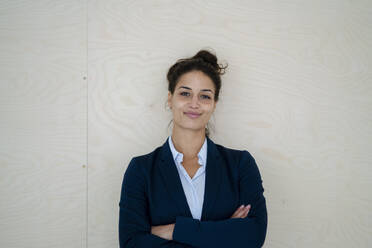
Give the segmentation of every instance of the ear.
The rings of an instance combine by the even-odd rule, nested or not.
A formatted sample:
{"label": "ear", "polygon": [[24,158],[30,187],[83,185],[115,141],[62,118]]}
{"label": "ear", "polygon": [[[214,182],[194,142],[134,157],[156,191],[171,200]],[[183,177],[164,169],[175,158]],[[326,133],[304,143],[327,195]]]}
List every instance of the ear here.
{"label": "ear", "polygon": [[167,101],[169,108],[172,108],[171,103],[172,95],[170,91],[168,91],[168,100]]}

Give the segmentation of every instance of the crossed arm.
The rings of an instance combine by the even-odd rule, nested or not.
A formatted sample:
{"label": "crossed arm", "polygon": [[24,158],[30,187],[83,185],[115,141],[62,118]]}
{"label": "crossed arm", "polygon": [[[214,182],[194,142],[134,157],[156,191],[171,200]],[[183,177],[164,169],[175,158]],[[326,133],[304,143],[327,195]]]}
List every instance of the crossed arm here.
{"label": "crossed arm", "polygon": [[[120,247],[217,247],[262,247],[266,236],[267,222],[267,217],[266,202],[264,197],[261,177],[254,159],[247,151],[243,151],[239,166],[239,180],[240,200],[242,204],[247,206],[236,210],[229,219],[217,221],[201,221],[188,217],[178,216],[175,223],[159,226],[150,226],[148,220],[149,218],[146,205],[145,186],[140,174],[138,170],[131,161],[125,174],[123,182],[122,193],[120,202],[119,227],[119,237]],[[253,191],[250,189],[257,189]]]}
{"label": "crossed arm", "polygon": [[[173,239],[173,235],[175,223],[166,225],[151,226],[151,233],[164,239],[171,240]],[[250,204],[246,206],[242,205],[238,208],[236,210],[232,216],[229,218],[244,218],[248,215],[250,208]]]}

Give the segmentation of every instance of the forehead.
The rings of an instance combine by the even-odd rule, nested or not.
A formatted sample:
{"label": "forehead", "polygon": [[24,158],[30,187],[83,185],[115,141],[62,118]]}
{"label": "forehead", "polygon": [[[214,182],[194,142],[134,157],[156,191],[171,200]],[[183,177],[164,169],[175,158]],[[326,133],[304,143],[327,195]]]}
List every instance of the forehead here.
{"label": "forehead", "polygon": [[180,77],[176,86],[176,90],[182,86],[186,86],[192,89],[192,90],[207,89],[214,90],[215,88],[213,81],[204,73],[200,71],[191,71],[184,74]]}

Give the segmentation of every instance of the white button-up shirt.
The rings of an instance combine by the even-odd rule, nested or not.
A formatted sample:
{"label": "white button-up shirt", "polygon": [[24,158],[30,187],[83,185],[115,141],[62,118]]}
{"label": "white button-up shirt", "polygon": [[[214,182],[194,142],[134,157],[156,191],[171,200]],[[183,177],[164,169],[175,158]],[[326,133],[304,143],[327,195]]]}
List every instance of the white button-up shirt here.
{"label": "white button-up shirt", "polygon": [[181,162],[183,161],[183,154],[177,151],[174,146],[170,135],[168,139],[169,144],[177,169],[178,173],[180,177],[184,192],[186,196],[187,202],[192,215],[194,219],[201,219],[202,209],[204,197],[205,183],[205,173],[207,158],[207,140],[206,138],[198,154],[198,163],[201,165],[195,174],[191,179]]}

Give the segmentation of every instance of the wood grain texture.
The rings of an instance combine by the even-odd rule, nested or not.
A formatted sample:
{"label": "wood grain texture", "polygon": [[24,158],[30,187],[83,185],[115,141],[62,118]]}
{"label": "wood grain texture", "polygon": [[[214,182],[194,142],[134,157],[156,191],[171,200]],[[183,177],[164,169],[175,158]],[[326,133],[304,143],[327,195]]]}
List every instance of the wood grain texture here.
{"label": "wood grain texture", "polygon": [[194,55],[200,48],[212,48],[222,63],[229,63],[227,72],[222,78],[223,84],[219,103],[212,119],[214,141],[228,147],[248,150],[254,157],[261,171],[267,201],[269,222],[265,247],[372,247],[372,183],[371,179],[372,100],[372,2],[367,0],[285,1],[205,1],[145,0],[25,1],[0,1],[0,197],[0,247],[118,247],[118,222],[120,191],[124,173],[132,157],[150,152],[162,144],[171,131],[167,126],[172,116],[165,108],[167,89],[166,72],[177,59]]}
{"label": "wood grain texture", "polygon": [[0,246],[9,248],[18,247],[86,247],[86,170],[82,166],[86,161],[86,98],[86,83],[83,79],[86,71],[86,32],[85,3],[81,1],[1,1],[0,8],[0,145]]}
{"label": "wood grain texture", "polygon": [[262,173],[268,205],[269,223],[265,247],[369,247],[372,243],[372,218],[371,179],[372,102],[371,51],[372,33],[371,2],[365,1],[159,1],[89,1],[89,107],[89,162],[89,247],[111,247],[117,245],[118,204],[122,177],[131,157],[149,152],[163,143],[169,133],[166,128],[171,116],[164,109],[167,91],[166,78],[167,68],[179,58],[193,55],[201,48],[212,47],[221,60],[229,63],[227,74],[223,76],[222,94],[212,121],[215,128],[212,138],[217,142],[230,147],[249,150],[256,159]]}

